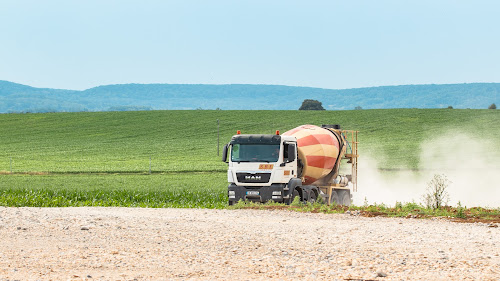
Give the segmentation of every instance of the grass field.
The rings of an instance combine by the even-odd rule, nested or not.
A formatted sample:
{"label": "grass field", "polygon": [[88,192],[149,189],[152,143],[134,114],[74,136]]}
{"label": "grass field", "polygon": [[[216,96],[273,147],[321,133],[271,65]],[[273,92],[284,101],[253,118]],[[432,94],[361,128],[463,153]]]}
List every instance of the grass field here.
{"label": "grass field", "polygon": [[[245,133],[273,133],[278,129],[283,132],[302,124],[341,124],[344,129],[360,130],[360,151],[376,155],[380,169],[418,169],[420,146],[423,140],[450,131],[460,131],[495,141],[494,150],[500,150],[500,112],[495,110],[403,109],[386,110],[324,111],[213,111],[204,110],[188,111],[102,112],[27,114],[0,114],[0,174],[0,205],[17,206],[74,206],[89,205],[170,207],[200,207],[217,208],[225,206],[226,166],[217,155],[217,119],[220,120],[220,148],[238,129]],[[151,163],[152,175],[148,175]]]}
{"label": "grass field", "polygon": [[156,174],[152,175],[118,175],[114,174],[104,175],[73,174],[63,175],[0,175],[0,205],[6,206],[53,207],[82,206],[110,206],[145,207],[220,208],[224,208],[227,204],[226,192],[224,188],[226,179],[225,174],[217,173],[190,173],[189,175],[172,173],[167,175]]}

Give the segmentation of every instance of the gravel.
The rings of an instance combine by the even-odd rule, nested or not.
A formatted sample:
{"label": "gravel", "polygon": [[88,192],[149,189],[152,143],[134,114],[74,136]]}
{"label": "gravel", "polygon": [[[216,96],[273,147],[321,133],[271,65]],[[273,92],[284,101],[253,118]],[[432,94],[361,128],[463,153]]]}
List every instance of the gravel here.
{"label": "gravel", "polygon": [[278,210],[143,209],[139,208],[20,208],[0,207],[0,280],[203,280],[223,279],[228,280],[415,280],[500,280],[500,229],[479,223],[473,224],[455,223],[439,219],[370,218],[341,214],[323,214],[301,213]]}

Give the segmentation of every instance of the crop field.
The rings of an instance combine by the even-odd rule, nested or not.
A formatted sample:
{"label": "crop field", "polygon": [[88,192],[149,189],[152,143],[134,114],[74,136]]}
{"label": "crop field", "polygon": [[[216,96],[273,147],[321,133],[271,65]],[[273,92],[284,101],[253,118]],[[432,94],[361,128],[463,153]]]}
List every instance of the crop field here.
{"label": "crop field", "polygon": [[225,178],[218,173],[203,173],[177,174],[165,175],[93,175],[83,174],[77,175],[73,174],[65,175],[0,175],[0,205],[6,206],[51,207],[84,206],[113,206],[136,207],[154,207],[221,208],[226,206],[226,193],[224,192]]}
{"label": "crop field", "polygon": [[28,114],[0,114],[0,205],[15,206],[112,206],[191,207],[222,208],[226,203],[226,166],[217,154],[218,135],[217,119],[220,123],[220,155],[223,146],[237,130],[247,133],[274,133],[276,129],[282,132],[303,124],[341,124],[344,129],[360,130],[360,151],[381,156],[377,165],[379,169],[418,169],[420,146],[423,140],[447,131],[458,131],[496,141],[492,149],[498,151],[500,147],[500,113],[496,110],[420,109],[392,109],[387,110],[319,111],[228,111],[216,110],[120,112],[95,112]]}

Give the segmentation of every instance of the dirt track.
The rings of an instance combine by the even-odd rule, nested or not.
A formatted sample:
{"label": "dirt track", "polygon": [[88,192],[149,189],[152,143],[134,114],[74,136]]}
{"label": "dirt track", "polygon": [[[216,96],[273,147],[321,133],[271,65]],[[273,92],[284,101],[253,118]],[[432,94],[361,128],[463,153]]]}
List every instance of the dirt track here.
{"label": "dirt track", "polygon": [[236,210],[100,208],[0,208],[0,280],[138,280],[187,279],[262,280],[271,278],[291,280],[500,280],[500,229],[481,224],[462,224],[439,220],[395,219],[391,218],[369,218],[344,215],[308,214],[283,211]]}

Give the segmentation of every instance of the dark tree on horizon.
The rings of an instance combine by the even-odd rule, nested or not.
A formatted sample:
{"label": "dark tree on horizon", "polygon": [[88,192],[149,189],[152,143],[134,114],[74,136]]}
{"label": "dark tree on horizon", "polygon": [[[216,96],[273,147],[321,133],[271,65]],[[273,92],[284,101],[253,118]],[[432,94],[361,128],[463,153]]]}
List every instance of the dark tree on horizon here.
{"label": "dark tree on horizon", "polygon": [[322,103],[316,100],[309,99],[305,99],[302,104],[299,110],[325,110],[322,105]]}

